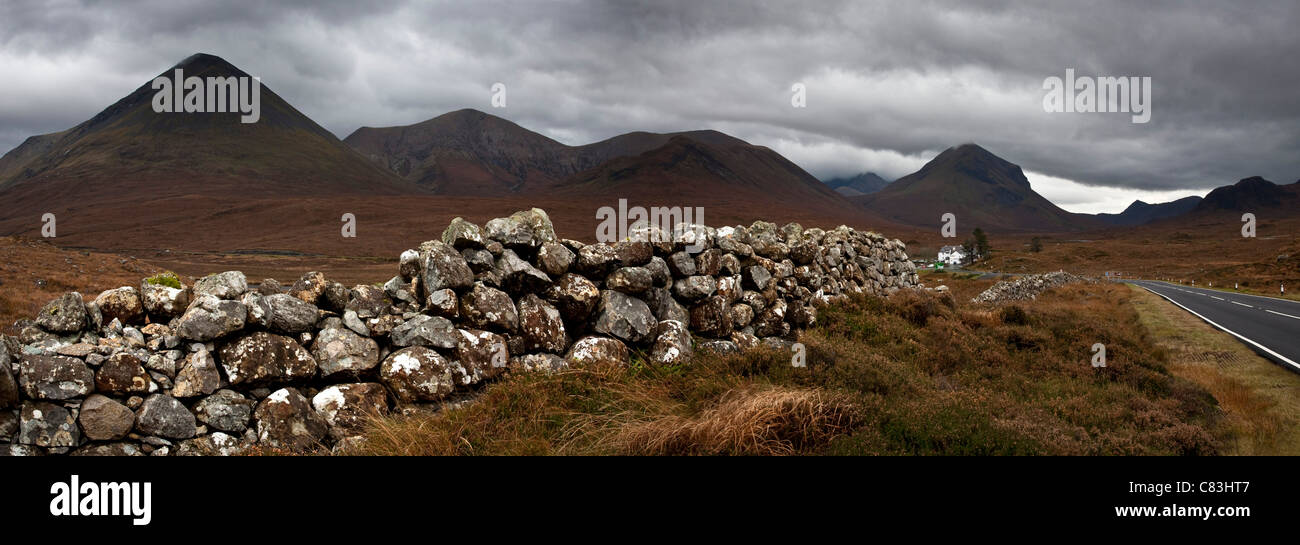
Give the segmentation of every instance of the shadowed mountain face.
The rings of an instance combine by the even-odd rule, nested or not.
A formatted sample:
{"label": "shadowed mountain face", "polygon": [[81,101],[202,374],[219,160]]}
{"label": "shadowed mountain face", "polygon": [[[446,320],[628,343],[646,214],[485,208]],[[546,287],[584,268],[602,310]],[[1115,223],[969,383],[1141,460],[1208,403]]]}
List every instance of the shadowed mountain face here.
{"label": "shadowed mountain face", "polygon": [[864,172],[854,176],[835,178],[825,181],[826,185],[832,188],[845,197],[852,197],[875,193],[887,186],[890,183],[873,172]]}
{"label": "shadowed mountain face", "polygon": [[886,218],[911,225],[939,227],[943,213],[956,214],[959,232],[965,233],[977,227],[1008,231],[1072,231],[1100,226],[1100,221],[1087,215],[1070,213],[1056,206],[1033,190],[1020,167],[1002,159],[975,144],[967,144],[946,150],[916,172],[895,181],[876,193],[851,199],[868,209]]}
{"label": "shadowed mountain face", "polygon": [[1153,221],[1180,216],[1194,210],[1203,199],[1198,196],[1191,196],[1165,203],[1150,204],[1137,199],[1120,214],[1096,214],[1097,218],[1111,225],[1120,226],[1131,226],[1142,225]]}
{"label": "shadowed mountain face", "polygon": [[[260,119],[253,123],[240,123],[241,113],[154,112],[152,80],[88,120],[61,133],[32,137],[0,159],[0,191],[14,199],[35,195],[45,208],[57,207],[64,195],[92,201],[99,197],[182,194],[224,193],[230,191],[284,195],[286,191],[310,191],[316,194],[345,193],[395,194],[418,191],[411,185],[366,161],[319,125],[291,106],[266,86],[261,86]],[[184,71],[184,77],[247,77],[246,73],[218,57],[198,53],[159,75],[171,78],[176,68]]]}
{"label": "shadowed mountain face", "polygon": [[1280,186],[1260,177],[1252,177],[1241,180],[1235,184],[1214,189],[1203,199],[1195,209],[1196,213],[1210,213],[1227,211],[1246,212],[1262,208],[1274,208],[1286,206],[1293,211],[1296,204],[1300,204],[1300,185]]}
{"label": "shadowed mountain face", "polygon": [[478,196],[500,196],[512,193],[545,189],[579,172],[593,168],[613,158],[636,155],[664,145],[675,136],[687,136],[699,141],[722,146],[749,145],[717,131],[694,131],[664,134],[633,132],[583,146],[568,146],[504,119],[474,109],[462,109],[417,124],[399,127],[377,128],[362,127],[343,140],[367,158],[422,187],[447,195]]}

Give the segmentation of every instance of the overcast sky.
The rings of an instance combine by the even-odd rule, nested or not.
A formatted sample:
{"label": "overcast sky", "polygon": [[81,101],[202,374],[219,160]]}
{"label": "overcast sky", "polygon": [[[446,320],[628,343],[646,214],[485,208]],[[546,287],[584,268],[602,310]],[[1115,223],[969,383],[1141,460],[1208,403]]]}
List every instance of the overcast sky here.
{"label": "overcast sky", "polygon": [[[1033,2],[1030,7],[985,1],[728,2],[703,0],[627,2],[276,2],[148,1],[98,2],[0,0],[0,149],[9,150],[30,135],[63,130],[83,121],[195,51],[217,54],[255,76],[340,138],[361,126],[407,125],[467,106],[496,114],[569,144],[583,144],[633,130],[667,131],[713,128],[776,150],[820,178],[872,170],[889,179],[910,173],[947,147],[973,141],[1025,168],[1036,189],[1069,211],[1117,212],[1137,197],[1153,202],[1195,194],[1257,174],[1281,184],[1300,180],[1300,3],[1295,0],[1235,2]],[[1082,76],[1151,76],[1151,121],[1136,125],[1127,114],[1045,113],[1043,78],[1063,77],[1068,67]],[[507,85],[507,108],[492,109],[490,87],[497,81]],[[798,82],[806,87],[807,108],[791,107],[791,87]]]}

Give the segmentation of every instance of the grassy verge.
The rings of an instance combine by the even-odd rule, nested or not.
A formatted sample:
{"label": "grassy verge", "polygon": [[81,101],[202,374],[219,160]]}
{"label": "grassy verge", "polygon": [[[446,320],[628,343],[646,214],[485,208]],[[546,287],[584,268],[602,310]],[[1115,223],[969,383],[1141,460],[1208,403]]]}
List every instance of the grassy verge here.
{"label": "grassy verge", "polygon": [[[474,401],[428,414],[377,418],[358,454],[399,455],[495,454],[760,455],[776,454],[927,455],[1049,454],[1054,455],[1212,454],[1220,452],[1219,411],[1205,389],[1168,372],[1166,352],[1153,348],[1129,302],[1135,295],[1122,285],[1090,285],[1059,288],[1027,306],[988,308],[959,305],[952,296],[908,292],[889,299],[862,297],[821,311],[818,326],[804,334],[808,367],[793,368],[789,351],[760,350],[729,357],[699,356],[689,366],[654,368],[638,362],[629,368],[584,368],[551,375],[517,373],[486,386]],[[1091,367],[1089,349],[1096,342],[1107,343],[1109,360],[1105,368]]]}
{"label": "grassy verge", "polygon": [[1211,392],[1220,403],[1226,415],[1221,431],[1227,454],[1254,455],[1295,455],[1300,453],[1300,377],[1259,356],[1234,338],[1141,288],[1134,287],[1134,303],[1144,327],[1150,331],[1156,343],[1169,354],[1171,372],[1194,382]]}

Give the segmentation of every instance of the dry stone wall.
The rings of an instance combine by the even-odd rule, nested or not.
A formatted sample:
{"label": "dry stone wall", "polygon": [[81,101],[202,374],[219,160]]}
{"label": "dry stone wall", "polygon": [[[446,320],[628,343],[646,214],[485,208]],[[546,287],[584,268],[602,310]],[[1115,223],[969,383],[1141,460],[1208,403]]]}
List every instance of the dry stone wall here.
{"label": "dry stone wall", "polygon": [[843,226],[829,230],[763,222],[715,229],[699,226],[668,232],[638,227],[624,242],[589,244],[557,238],[546,212],[534,208],[478,226],[457,217],[440,236],[400,255],[397,275],[381,284],[346,287],[314,271],[286,287],[269,278],[254,286],[237,270],[210,275],[187,287],[175,276],[162,275],[99,294],[91,303],[74,291],[49,302],[34,320],[19,322],[21,333],[0,342],[0,454],[146,455],[236,454],[255,447],[294,451],[355,446],[370,415],[433,409],[506,372],[549,372],[598,363],[629,365],[635,356],[652,366],[688,362],[696,350],[732,353],[763,345],[788,346],[801,329],[816,323],[817,307],[853,292],[881,294],[915,286],[918,279],[901,242]]}

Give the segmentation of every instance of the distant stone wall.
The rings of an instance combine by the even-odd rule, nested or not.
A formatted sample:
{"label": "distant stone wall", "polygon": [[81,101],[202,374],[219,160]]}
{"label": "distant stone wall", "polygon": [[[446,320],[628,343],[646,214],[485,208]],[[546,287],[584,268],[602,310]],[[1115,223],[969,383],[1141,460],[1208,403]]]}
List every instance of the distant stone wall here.
{"label": "distant stone wall", "polygon": [[851,292],[885,293],[916,285],[916,274],[901,242],[842,226],[828,231],[760,222],[747,226],[686,229],[671,238],[654,229],[637,229],[625,242],[589,244],[557,238],[545,212],[534,208],[478,226],[457,217],[438,239],[402,253],[397,275],[385,283],[348,288],[312,271],[286,289],[269,278],[251,290],[243,273],[232,271],[208,276],[187,287],[170,274],[146,279],[138,286],[105,291],[88,304],[74,291],[49,302],[34,321],[20,322],[21,334],[0,344],[0,454],[140,455],[237,454],[255,445],[294,451],[325,447],[344,450],[355,443],[369,415],[430,409],[506,372],[548,372],[600,362],[628,365],[636,353],[650,366],[688,361],[696,350],[735,352],[765,344],[788,347],[800,329],[815,323],[818,306]]}

